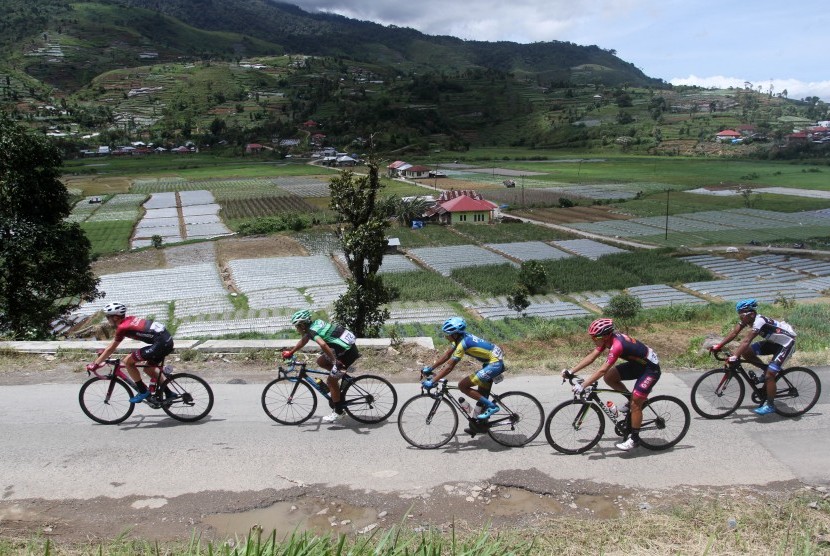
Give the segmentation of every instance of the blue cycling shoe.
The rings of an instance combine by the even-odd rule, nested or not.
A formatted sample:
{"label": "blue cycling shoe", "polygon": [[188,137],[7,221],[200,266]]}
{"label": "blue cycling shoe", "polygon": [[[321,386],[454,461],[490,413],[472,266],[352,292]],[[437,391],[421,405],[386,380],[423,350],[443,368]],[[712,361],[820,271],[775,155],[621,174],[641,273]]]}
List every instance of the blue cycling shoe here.
{"label": "blue cycling shoe", "polygon": [[143,401],[150,396],[150,394],[149,390],[142,393],[137,393],[135,396],[131,397],[129,401],[134,404],[139,403]]}
{"label": "blue cycling shoe", "polygon": [[757,408],[752,411],[758,415],[765,415],[777,412],[774,405],[768,403],[764,403],[764,404]]}
{"label": "blue cycling shoe", "polygon": [[483,420],[487,419],[500,410],[499,406],[495,404],[487,408],[476,418]]}

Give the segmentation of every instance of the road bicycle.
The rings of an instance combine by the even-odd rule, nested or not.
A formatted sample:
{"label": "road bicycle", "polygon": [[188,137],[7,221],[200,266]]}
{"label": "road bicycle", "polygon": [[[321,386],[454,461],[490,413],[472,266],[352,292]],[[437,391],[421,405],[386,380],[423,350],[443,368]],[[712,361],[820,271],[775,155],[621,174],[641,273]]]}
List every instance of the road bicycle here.
{"label": "road bicycle", "polygon": [[[517,447],[525,445],[535,439],[541,431],[544,418],[544,409],[536,398],[524,392],[513,391],[500,394],[490,393],[490,399],[500,407],[500,411],[486,420],[479,419],[464,407],[464,397],[452,395],[451,390],[458,390],[457,386],[449,386],[447,379],[440,379],[434,390],[421,387],[421,393],[408,400],[402,407],[398,416],[398,428],[403,438],[413,446],[424,449],[436,449],[446,444],[455,436],[459,423],[459,413],[468,420],[469,426],[465,431],[473,437],[477,434],[486,432],[493,440],[502,445],[510,447]],[[421,378],[426,377],[421,372]]]}
{"label": "road bicycle", "polygon": [[[160,409],[174,419],[185,422],[195,422],[209,414],[214,402],[213,392],[207,382],[198,376],[186,373],[176,373],[162,363],[158,364],[142,363],[136,365],[141,370],[151,370],[160,380],[159,385],[154,379],[149,386],[151,395],[141,402],[154,409]],[[102,424],[118,424],[127,419],[134,411],[136,404],[129,401],[138,392],[134,381],[127,374],[125,366],[118,357],[104,361],[110,368],[107,374],[100,374],[98,370],[86,372],[92,377],[83,384],[79,393],[79,403],[84,413],[93,420]]]}
{"label": "road bicycle", "polygon": [[[261,399],[264,411],[270,418],[279,423],[289,425],[298,425],[308,420],[316,411],[319,395],[328,400],[330,408],[334,406],[328,387],[324,379],[330,375],[329,371],[308,368],[308,361],[295,356],[286,362],[286,367],[278,366],[278,378],[271,382],[264,388]],[[343,403],[346,414],[361,423],[378,423],[388,418],[394,411],[397,405],[397,394],[391,383],[382,377],[367,374],[356,377],[344,372],[340,381],[340,398]]]}
{"label": "road bicycle", "polygon": [[[572,399],[560,404],[552,410],[545,423],[545,435],[551,446],[561,453],[570,454],[580,454],[586,452],[597,444],[605,433],[606,417],[613,424],[615,434],[624,438],[629,434],[631,427],[630,412],[613,412],[600,397],[599,393],[611,393],[623,395],[630,401],[631,393],[591,386]],[[685,403],[675,397],[666,395],[660,395],[648,398],[642,407],[643,419],[639,433],[640,445],[651,450],[663,450],[673,447],[685,437],[690,425],[690,413]],[[584,380],[569,373],[562,379],[573,385],[574,378],[581,384]]]}
{"label": "road bicycle", "polygon": [[[706,419],[719,419],[727,417],[737,410],[742,404],[748,384],[752,392],[751,398],[754,403],[761,405],[766,401],[765,369],[747,361],[739,361],[732,365],[707,371],[697,379],[691,390],[691,404],[697,413]],[[817,402],[821,392],[821,383],[815,372],[807,367],[792,367],[776,373],[776,396],[774,402],[776,413],[786,417],[794,417],[807,413]],[[727,352],[715,352],[714,357],[719,361],[726,361],[731,354]],[[744,369],[742,362],[747,362],[762,370],[760,374]]]}

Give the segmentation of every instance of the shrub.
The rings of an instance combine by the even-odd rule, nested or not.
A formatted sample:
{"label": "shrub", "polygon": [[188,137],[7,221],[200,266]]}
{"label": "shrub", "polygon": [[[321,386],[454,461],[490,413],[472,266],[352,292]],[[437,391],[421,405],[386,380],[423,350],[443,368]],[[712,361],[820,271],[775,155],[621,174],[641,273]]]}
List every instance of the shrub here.
{"label": "shrub", "polygon": [[612,317],[624,321],[630,321],[635,318],[642,307],[640,299],[627,293],[623,292],[611,298],[605,311]]}

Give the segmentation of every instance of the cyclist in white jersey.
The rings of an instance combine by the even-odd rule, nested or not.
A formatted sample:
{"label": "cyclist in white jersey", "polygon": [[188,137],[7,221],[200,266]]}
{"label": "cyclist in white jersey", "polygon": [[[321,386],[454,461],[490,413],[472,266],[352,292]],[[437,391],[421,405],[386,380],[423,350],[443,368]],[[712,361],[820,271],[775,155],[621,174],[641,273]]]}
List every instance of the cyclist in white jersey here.
{"label": "cyclist in white jersey", "polygon": [[[791,356],[795,349],[796,334],[792,327],[784,321],[775,320],[757,313],[757,301],[753,299],[743,299],[735,305],[740,319],[731,332],[718,344],[709,348],[713,352],[718,352],[728,343],[737,337],[743,329],[749,326],[751,331],[741,342],[727,361],[727,365],[734,364],[742,357],[751,363],[766,369],[764,376],[767,397],[763,404],[753,411],[760,416],[775,412],[774,400],[776,393],[776,375],[782,368],[783,363]],[[758,356],[761,355],[773,355],[772,360],[766,365]],[[752,342],[758,335],[764,339],[758,342]]]}

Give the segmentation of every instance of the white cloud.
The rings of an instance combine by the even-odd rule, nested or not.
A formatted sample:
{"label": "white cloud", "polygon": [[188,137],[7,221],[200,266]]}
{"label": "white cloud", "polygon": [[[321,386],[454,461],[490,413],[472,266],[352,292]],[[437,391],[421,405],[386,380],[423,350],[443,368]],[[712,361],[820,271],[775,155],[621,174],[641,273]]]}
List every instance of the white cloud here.
{"label": "white cloud", "polygon": [[742,88],[747,81],[751,83],[756,91],[759,85],[763,92],[768,92],[772,84],[774,94],[778,94],[786,90],[788,99],[800,99],[810,96],[817,96],[826,102],[830,102],[830,81],[806,82],[794,79],[762,79],[756,80],[723,76],[716,76],[702,77],[690,74],[687,78],[674,77],[668,81],[674,85],[693,85],[708,88],[727,88],[731,87]]}

